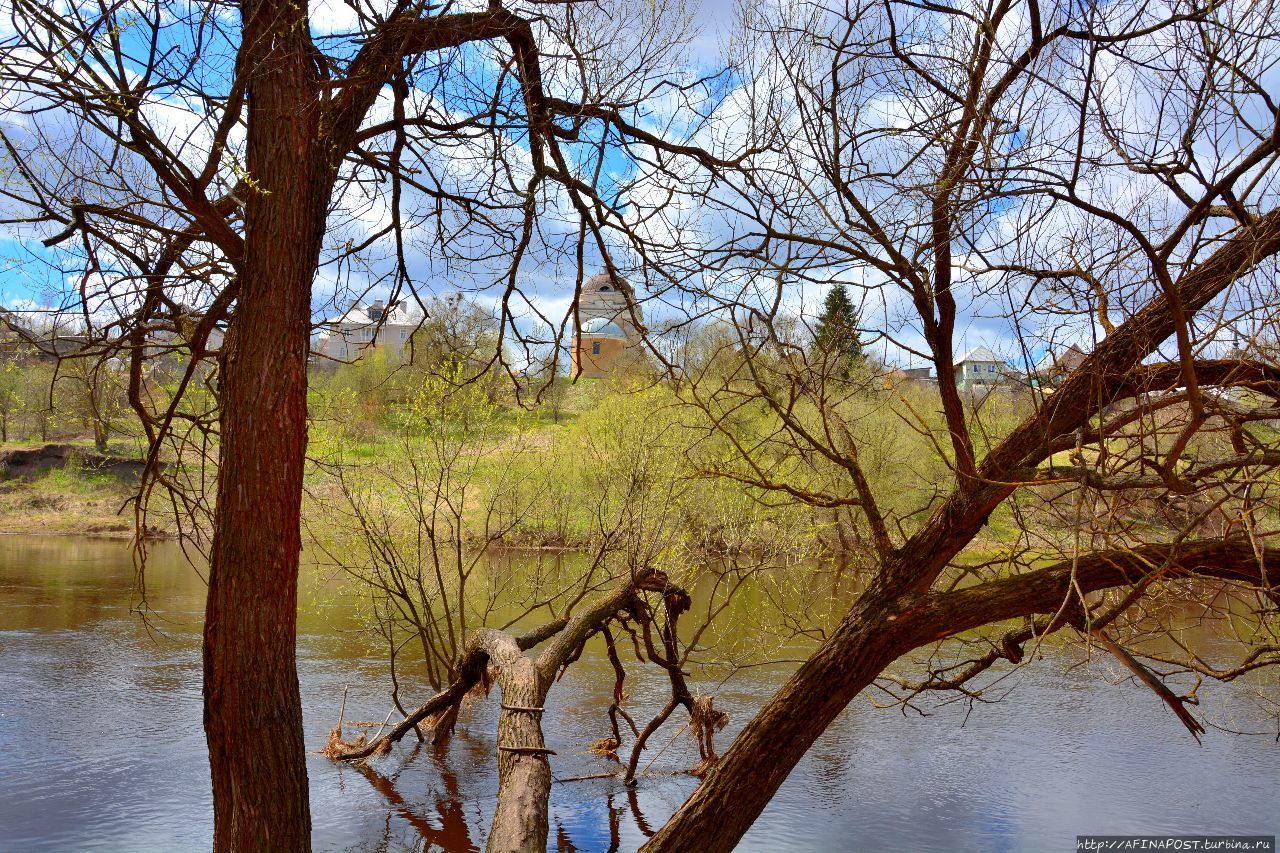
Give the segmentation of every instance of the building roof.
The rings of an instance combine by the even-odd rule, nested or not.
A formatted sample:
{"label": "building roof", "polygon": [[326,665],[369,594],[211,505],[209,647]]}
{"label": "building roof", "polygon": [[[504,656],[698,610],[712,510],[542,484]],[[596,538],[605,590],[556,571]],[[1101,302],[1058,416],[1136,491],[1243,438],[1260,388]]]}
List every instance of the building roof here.
{"label": "building roof", "polygon": [[606,318],[597,317],[585,321],[581,324],[580,335],[587,336],[613,338],[624,340],[628,339],[626,333],[620,326]]}
{"label": "building roof", "polygon": [[991,362],[1003,364],[1005,361],[989,349],[982,346],[980,346],[972,350],[956,361],[956,365],[969,362]]}
{"label": "building roof", "polygon": [[20,339],[34,337],[28,326],[15,315],[4,308],[0,308],[0,337],[7,338],[14,337]]}
{"label": "building roof", "polygon": [[1086,355],[1078,346],[1072,344],[1065,349],[1060,351],[1049,350],[1036,365],[1036,369],[1043,371],[1056,369],[1062,367],[1073,368],[1085,359]]}
{"label": "building roof", "polygon": [[409,306],[408,300],[402,300],[387,306],[381,299],[365,304],[355,303],[343,314],[328,323],[359,327],[372,326],[377,324],[415,326],[421,321],[421,314]]}

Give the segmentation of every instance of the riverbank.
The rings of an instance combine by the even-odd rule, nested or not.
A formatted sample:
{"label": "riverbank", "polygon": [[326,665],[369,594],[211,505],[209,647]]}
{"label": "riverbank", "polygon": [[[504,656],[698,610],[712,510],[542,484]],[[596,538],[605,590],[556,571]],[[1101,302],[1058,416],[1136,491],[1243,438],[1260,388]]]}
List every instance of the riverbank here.
{"label": "riverbank", "polygon": [[0,534],[75,535],[127,539],[134,536],[134,518],[127,501],[135,492],[135,480],[85,470],[64,468],[48,470],[29,478],[0,479]]}

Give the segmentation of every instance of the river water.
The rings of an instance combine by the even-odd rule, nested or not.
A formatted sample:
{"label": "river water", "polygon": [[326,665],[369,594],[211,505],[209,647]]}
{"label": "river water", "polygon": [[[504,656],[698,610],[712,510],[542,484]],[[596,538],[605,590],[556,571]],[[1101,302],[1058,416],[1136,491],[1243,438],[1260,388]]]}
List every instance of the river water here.
{"label": "river water", "polygon": [[[1212,729],[1199,747],[1160,702],[1130,681],[1111,682],[1101,664],[1070,667],[1064,651],[1017,673],[1007,700],[992,704],[931,706],[929,717],[855,703],[813,748],[742,843],[742,849],[769,851],[1068,851],[1079,834],[1276,834],[1280,829],[1280,746],[1273,735],[1228,735]],[[0,851],[175,851],[208,849],[213,821],[201,717],[199,629],[204,583],[172,545],[156,548],[148,572],[149,624],[130,613],[133,572],[128,546],[116,541],[44,537],[0,538]],[[403,744],[365,773],[314,755],[308,760],[315,843],[318,850],[468,850],[482,847],[495,796],[496,693],[465,716],[451,745],[440,753]],[[693,740],[671,723],[655,736],[641,766],[654,759],[634,793],[612,778],[554,784],[550,848],[565,851],[634,850],[685,798],[697,782],[680,771],[698,760]],[[313,581],[303,585],[299,661],[307,744],[318,750],[335,718],[344,687],[348,684],[347,719],[382,719],[387,709],[387,672],[353,622],[350,604]],[[588,653],[551,692],[545,720],[555,776],[565,779],[611,769],[587,745],[608,733],[604,713],[613,686],[606,662]],[[762,667],[710,687],[733,721],[717,740],[721,749],[786,673]],[[654,668],[634,667],[628,681],[633,713],[643,720],[664,701],[665,677]],[[408,686],[409,703],[428,693]]]}

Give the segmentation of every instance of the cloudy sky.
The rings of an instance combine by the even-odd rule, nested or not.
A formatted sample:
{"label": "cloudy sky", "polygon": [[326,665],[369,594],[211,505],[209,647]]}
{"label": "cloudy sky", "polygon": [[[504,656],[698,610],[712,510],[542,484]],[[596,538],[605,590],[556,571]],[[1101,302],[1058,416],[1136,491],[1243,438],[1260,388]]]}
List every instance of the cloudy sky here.
{"label": "cloudy sky", "polygon": [[[743,34],[734,1],[713,0],[681,6],[673,0],[631,0],[582,7],[597,86],[620,97],[644,100],[628,117],[645,131],[727,155],[757,136],[773,134],[772,150],[754,160],[779,194],[797,205],[787,231],[857,246],[867,243],[828,209],[832,198],[807,186],[822,176],[804,97],[787,94],[801,74],[814,72],[799,51],[813,46],[784,40],[778,54],[763,60],[731,42]],[[649,243],[644,258],[606,229],[603,236],[615,260],[634,275],[651,325],[706,308],[693,294],[703,288],[766,301],[785,248],[770,245],[762,271],[753,279],[729,263],[715,274],[693,269],[752,227],[743,216],[755,188],[732,178],[713,182],[689,160],[662,159],[644,144],[595,146],[601,130],[588,126],[578,144],[563,144],[580,176],[601,176],[597,186],[626,193],[610,216]],[[1017,250],[1051,264],[1084,249],[1108,260],[1120,256],[1083,217],[1057,212],[1024,221],[1024,207],[1010,202],[975,213],[971,246],[952,260],[961,309],[954,340],[957,352],[986,345],[1015,362],[1073,342],[1088,345],[1101,331],[1070,293],[1053,293],[1014,278],[985,275],[978,271]],[[462,290],[493,306],[508,292],[505,273],[521,224],[519,192],[532,170],[527,138],[510,128],[428,146],[417,165],[445,190],[485,185],[505,207],[485,225],[406,190],[407,265],[414,289],[424,298]],[[325,258],[314,287],[316,320],[338,316],[351,300],[391,297],[393,239],[378,238],[355,260],[345,250],[371,240],[392,221],[387,185],[365,180],[348,183],[335,201]],[[576,277],[588,278],[604,265],[592,235],[579,236],[579,218],[565,190],[546,188],[527,253],[516,274],[517,295],[506,304],[520,329],[565,322]],[[846,282],[863,308],[863,326],[886,335],[873,350],[891,364],[920,365],[924,346],[909,298],[883,275],[837,252],[837,261],[807,271],[789,282],[779,304],[782,313],[813,317],[831,282]],[[925,182],[939,141],[921,110],[931,103],[902,76],[873,70],[853,87],[850,128],[868,135],[868,162],[908,178],[918,168]],[[73,306],[82,280],[71,240],[65,257],[39,244],[61,224],[9,225],[0,241],[0,305],[21,308],[37,305]],[[1071,105],[1050,84],[1030,85],[1008,106],[1001,155],[1018,169],[1050,168],[1069,142]],[[409,106],[443,119],[457,119],[485,102],[495,77],[494,50],[480,46],[453,55],[444,71],[428,66],[417,70]],[[1179,109],[1167,109],[1121,61],[1100,61],[1100,98],[1122,123],[1152,139],[1177,138]],[[184,161],[201,162],[216,118],[190,91],[158,91],[142,108],[148,122]],[[1081,179],[1084,190],[1099,205],[1157,225],[1176,216],[1154,179],[1105,169]],[[65,118],[13,109],[31,103],[10,80],[0,91],[4,131],[32,156],[83,141]],[[919,243],[919,192],[898,192],[881,180],[859,175],[853,183],[879,214],[903,221],[902,244]],[[321,46],[340,57],[353,49],[358,18],[343,0],[325,0],[312,6],[312,29]],[[1209,176],[1228,167],[1241,152],[1220,146],[1240,120],[1229,115],[1204,133],[1221,148],[1202,152]],[[769,3],[752,5],[751,13],[819,29],[841,23],[825,11],[806,21],[785,16],[810,14],[801,4]],[[552,58],[545,64],[553,92],[571,101],[580,95],[572,64]],[[686,44],[663,45],[664,33],[685,13],[692,17],[694,34]],[[214,89],[225,83],[229,41],[200,80]],[[1254,58],[1262,81],[1278,82],[1270,41]],[[630,76],[626,65],[640,54],[658,58],[649,76]],[[365,125],[390,118],[393,103],[386,89]],[[1007,26],[1009,49],[1016,52],[1025,22],[1015,16]],[[7,17],[0,34],[13,60],[15,35]],[[939,57],[966,40],[957,38],[932,46]],[[1139,281],[1129,288],[1135,305],[1149,294]],[[1028,347],[1016,341],[1015,326],[1037,337]],[[1053,70],[1070,76],[1069,57]],[[1168,75],[1182,59],[1171,49]],[[1258,194],[1273,196],[1269,177]],[[233,153],[243,137],[233,133]]]}

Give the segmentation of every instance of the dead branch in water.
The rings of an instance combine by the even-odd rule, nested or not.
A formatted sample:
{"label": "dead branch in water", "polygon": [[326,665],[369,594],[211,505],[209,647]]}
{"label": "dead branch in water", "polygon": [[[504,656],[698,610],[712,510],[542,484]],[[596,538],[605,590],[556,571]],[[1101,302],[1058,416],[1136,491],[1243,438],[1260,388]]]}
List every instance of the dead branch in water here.
{"label": "dead branch in water", "polygon": [[[542,723],[546,697],[558,674],[581,656],[586,642],[598,633],[605,637],[617,677],[614,700],[610,713],[616,737],[608,739],[614,759],[621,740],[615,716],[621,714],[636,732],[635,725],[621,708],[623,670],[607,626],[614,621],[633,633],[633,623],[641,627],[649,658],[669,671],[674,692],[689,709],[704,763],[715,760],[709,733],[727,723],[727,715],[712,709],[710,696],[693,701],[679,666],[676,620],[690,606],[687,592],[671,584],[664,573],[651,569],[635,575],[571,619],[561,618],[519,637],[497,629],[483,628],[474,631],[453,684],[420,706],[384,734],[366,743],[364,733],[353,743],[341,741],[341,721],[331,734],[323,754],[338,761],[359,761],[388,753],[392,745],[427,720],[432,718],[433,742],[440,742],[451,731],[464,698],[477,687],[487,690],[491,677],[499,685],[502,697],[497,735],[499,778],[498,804],[490,833],[490,848],[521,849],[538,846],[546,837],[551,776],[549,756],[557,754],[544,743]],[[642,594],[646,592],[660,593],[666,621],[659,629],[664,652],[657,651],[653,641],[653,610]],[[526,652],[548,639],[551,644],[536,658]],[[644,741],[640,734],[630,762],[633,767]]]}

